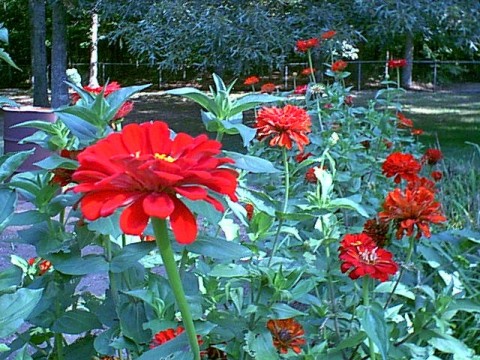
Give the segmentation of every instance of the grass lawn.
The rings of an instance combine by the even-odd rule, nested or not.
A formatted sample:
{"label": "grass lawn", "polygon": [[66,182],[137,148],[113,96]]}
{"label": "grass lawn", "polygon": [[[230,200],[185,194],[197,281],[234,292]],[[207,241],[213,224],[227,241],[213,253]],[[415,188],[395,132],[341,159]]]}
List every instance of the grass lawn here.
{"label": "grass lawn", "polygon": [[[427,146],[437,146],[437,138],[442,150],[450,157],[455,156],[468,157],[474,152],[474,147],[464,142],[480,143],[480,92],[455,92],[449,91],[435,92],[422,92],[410,91],[400,97],[399,101],[403,106],[403,111],[406,116],[413,120],[415,128],[423,129],[424,133],[418,139]],[[368,91],[363,91],[355,94],[358,99],[355,103],[360,104],[374,98],[376,92]]]}

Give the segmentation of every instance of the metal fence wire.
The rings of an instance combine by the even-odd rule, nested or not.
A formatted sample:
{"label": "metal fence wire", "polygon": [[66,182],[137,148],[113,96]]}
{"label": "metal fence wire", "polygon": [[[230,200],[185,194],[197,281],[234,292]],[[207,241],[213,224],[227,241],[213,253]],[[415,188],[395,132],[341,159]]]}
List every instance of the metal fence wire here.
{"label": "metal fence wire", "polygon": [[[186,67],[177,71],[171,71],[144,63],[109,63],[99,62],[98,67],[98,80],[102,84],[108,81],[117,81],[124,86],[149,83],[160,89],[175,86],[175,84],[195,83],[200,85],[211,82],[209,73],[205,72],[201,73],[192,68]],[[425,85],[433,90],[450,83],[475,82],[480,82],[480,61],[462,60],[450,61],[414,60],[413,65],[412,82]],[[376,61],[358,60],[349,62],[346,70],[352,74],[346,79],[347,85],[359,90],[377,87],[380,82],[385,79],[385,75],[388,71],[385,61]],[[288,63],[281,70],[267,74],[255,74],[261,77],[263,82],[273,82],[277,85],[281,85],[286,90],[292,89],[296,85],[302,85],[308,83],[308,77],[301,74],[302,70],[307,67],[307,63]],[[28,88],[32,85],[30,65],[20,65],[21,72],[4,64],[0,64],[0,88]],[[70,65],[70,68],[76,68],[81,76],[83,85],[88,81],[89,63],[75,63]],[[317,71],[317,80],[321,82],[326,66]],[[396,80],[396,72],[390,71],[390,80]],[[239,81],[236,87],[238,91],[241,82]]]}

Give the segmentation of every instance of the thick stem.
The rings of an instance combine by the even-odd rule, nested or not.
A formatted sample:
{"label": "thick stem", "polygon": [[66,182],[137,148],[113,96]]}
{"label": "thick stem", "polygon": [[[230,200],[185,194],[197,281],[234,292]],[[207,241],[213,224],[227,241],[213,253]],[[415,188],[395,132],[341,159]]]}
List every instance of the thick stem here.
{"label": "thick stem", "polygon": [[177,305],[180,310],[185,328],[192,352],[194,356],[194,360],[200,360],[200,355],[198,342],[193,320],[188,303],[186,299],[180,276],[175,261],[174,256],[167,230],[166,220],[153,217],[151,219],[157,245],[159,249],[163,262]]}
{"label": "thick stem", "polygon": [[[364,276],[363,279],[363,303],[366,308],[370,305],[370,294],[369,290],[370,286],[370,279],[368,276]],[[369,336],[368,342],[369,344],[370,358],[371,360],[375,360],[376,356],[373,342]]]}
{"label": "thick stem", "polygon": [[63,337],[61,333],[55,333],[54,337],[55,341],[55,345],[56,353],[57,357],[55,358],[58,360],[63,360],[64,358]]}

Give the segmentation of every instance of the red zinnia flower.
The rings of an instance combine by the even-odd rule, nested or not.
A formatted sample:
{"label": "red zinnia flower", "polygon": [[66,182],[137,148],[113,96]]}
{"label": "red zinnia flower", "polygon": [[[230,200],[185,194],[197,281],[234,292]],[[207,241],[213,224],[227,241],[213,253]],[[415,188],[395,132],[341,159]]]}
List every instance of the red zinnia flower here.
{"label": "red zinnia flower", "polygon": [[397,115],[398,123],[398,127],[401,128],[413,128],[413,121],[404,116],[403,113],[398,113]]}
{"label": "red zinnia flower", "polygon": [[254,213],[254,206],[251,204],[245,204],[244,208],[245,208],[247,214],[247,218],[250,222],[252,220]]}
{"label": "red zinnia flower", "polygon": [[276,85],[272,83],[265,83],[265,84],[261,86],[261,93],[274,93],[272,92],[276,91]]}
{"label": "red zinnia flower", "polygon": [[305,95],[307,91],[308,87],[308,85],[298,85],[294,90],[294,94],[301,95]]}
{"label": "red zinnia flower", "polygon": [[319,40],[316,38],[310,38],[312,39],[304,40],[298,40],[296,43],[296,47],[297,51],[301,52],[305,52],[314,47],[318,46],[319,44]]}
{"label": "red zinnia flower", "polygon": [[423,134],[425,132],[421,129],[413,129],[412,128],[411,133],[414,136],[418,136]]}
{"label": "red zinnia flower", "polygon": [[36,258],[29,258],[28,260],[28,264],[31,266],[33,266],[36,260]]}
{"label": "red zinnia flower", "polygon": [[421,187],[423,187],[434,192],[436,191],[434,182],[424,177],[418,177],[408,182],[407,187],[407,188],[411,190],[415,190]]}
{"label": "red zinnia flower", "polygon": [[339,72],[343,71],[347,67],[348,63],[342,60],[336,60],[331,66],[331,70],[334,72]]}
{"label": "red zinnia flower", "polygon": [[384,221],[394,221],[398,227],[396,234],[397,239],[401,239],[405,232],[407,236],[411,236],[414,232],[414,227],[417,227],[416,239],[420,238],[422,234],[426,237],[431,237],[429,223],[440,223],[447,220],[440,210],[441,204],[435,201],[435,196],[433,191],[423,186],[413,190],[409,189],[402,190],[398,188],[388,194],[383,206],[384,211],[379,213],[379,218]]}
{"label": "red zinnia flower", "polygon": [[300,354],[302,350],[299,348],[307,342],[304,338],[304,330],[302,326],[293,318],[289,318],[287,319],[269,320],[267,323],[267,329],[271,332],[273,339],[273,344],[281,354],[287,354],[289,349],[292,349],[296,354]]}
{"label": "red zinnia flower", "polygon": [[377,279],[383,282],[388,280],[389,275],[395,274],[398,270],[398,265],[394,262],[392,253],[382,248],[379,248],[371,238],[367,234],[347,234],[341,243],[339,259],[342,260],[341,269],[343,273],[350,271],[348,275],[351,279],[356,279],[360,277],[367,276]]}
{"label": "red zinnia flower", "polygon": [[[72,176],[75,170],[62,168],[57,168],[52,170],[54,175],[50,182],[55,183],[63,187],[67,185],[72,182]],[[68,150],[64,149],[60,151],[60,156],[66,158],[76,160],[81,150]]]}
{"label": "red zinnia flower", "polygon": [[52,266],[51,262],[47,260],[42,260],[38,265],[39,270],[39,274],[42,275],[46,273],[51,267]]}
{"label": "red zinnia flower", "polygon": [[311,152],[307,152],[309,153],[300,153],[295,156],[295,161],[298,163],[300,163],[307,159],[313,155]]}
{"label": "red zinnia flower", "polygon": [[401,179],[404,179],[408,181],[412,181],[416,178],[418,173],[421,169],[421,164],[410,154],[405,154],[398,152],[396,152],[389,155],[386,159],[382,166],[382,170],[386,177],[395,177],[394,180],[395,183],[400,183]]}
{"label": "red zinnia flower", "polygon": [[260,141],[268,137],[272,137],[270,141],[270,146],[276,146],[285,147],[290,150],[295,142],[302,153],[303,147],[310,142],[306,134],[310,132],[311,122],[310,116],[304,109],[291,105],[287,105],[283,108],[273,107],[263,107],[258,113],[255,126],[258,130],[257,136]]}
{"label": "red zinnia flower", "polygon": [[388,234],[389,227],[388,223],[380,221],[376,218],[373,218],[366,221],[363,229],[363,233],[369,236],[375,243],[378,247],[383,247],[387,244],[388,240],[387,236]]}
{"label": "red zinnia flower", "polygon": [[393,60],[389,60],[388,63],[387,62],[389,68],[398,68],[403,67],[407,65],[407,63],[406,59],[391,59]]}
{"label": "red zinnia flower", "polygon": [[247,77],[244,81],[244,85],[249,86],[256,84],[261,81],[260,80],[257,76],[249,76],[251,77]]}
{"label": "red zinnia flower", "polygon": [[421,160],[423,163],[426,162],[430,165],[434,165],[440,161],[443,157],[443,153],[439,149],[429,148],[431,149],[427,149]]}
{"label": "red zinnia flower", "polygon": [[323,40],[327,40],[333,38],[336,34],[337,32],[333,30],[329,30],[325,32],[321,35],[321,37]]}
{"label": "red zinnia flower", "polygon": [[[117,112],[112,120],[117,120],[124,117],[133,110],[133,102],[127,100]],[[113,82],[107,84],[104,91],[104,97],[106,97],[112,93],[116,91],[121,89],[121,85],[117,82],[113,81]],[[100,94],[104,87],[98,86],[100,87],[94,87],[84,86],[83,88],[84,90],[96,95]],[[74,104],[80,99],[80,95],[73,93],[72,96],[72,103]]]}
{"label": "red zinnia flower", "polygon": [[393,146],[393,143],[390,141],[386,139],[384,139],[382,140],[386,148],[389,149]]}
{"label": "red zinnia flower", "polygon": [[434,171],[431,173],[431,177],[436,181],[440,181],[442,179],[443,175],[441,171]]}
{"label": "red zinnia flower", "polygon": [[307,67],[309,68],[304,68],[301,72],[301,74],[307,76],[315,73],[315,69],[313,68]]}
{"label": "red zinnia flower", "polygon": [[[176,329],[170,328],[160,331],[154,335],[153,339],[150,345],[151,349],[161,345],[175,338],[184,332],[184,328],[182,326],[178,326]],[[199,345],[203,344],[203,339],[202,341],[199,335],[197,335],[197,337]]]}
{"label": "red zinnia flower", "polygon": [[227,195],[234,201],[238,201],[235,193],[238,175],[236,171],[220,167],[225,164],[234,162],[230,158],[215,157],[221,153],[221,143],[210,139],[205,135],[194,137],[184,133],[179,133],[171,140],[168,125],[159,121],[140,124],[128,124],[120,133],[113,133],[86,149],[78,156],[79,166],[72,177],[78,184],[73,191],[85,194],[80,201],[82,213],[87,220],[94,220],[112,215],[118,208],[126,207],[120,216],[120,227],[125,234],[141,235],[148,223],[150,217],[165,219],[169,217],[172,229],[178,243],[187,244],[193,242],[197,234],[197,226],[195,217],[178,196],[194,200],[203,200],[210,203],[219,211],[224,211],[224,207],[209,191]]}

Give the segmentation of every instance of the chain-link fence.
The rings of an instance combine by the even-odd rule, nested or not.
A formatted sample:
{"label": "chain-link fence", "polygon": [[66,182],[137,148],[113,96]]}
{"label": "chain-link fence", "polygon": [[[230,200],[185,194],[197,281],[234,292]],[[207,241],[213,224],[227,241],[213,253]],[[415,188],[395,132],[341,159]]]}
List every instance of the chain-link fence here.
{"label": "chain-link fence", "polygon": [[[190,83],[194,83],[200,86],[211,84],[211,77],[209,73],[201,73],[191,68],[186,68],[174,72],[165,70],[149,64],[139,63],[98,63],[98,80],[102,85],[107,81],[118,81],[124,86],[149,83],[153,84],[153,88],[161,89]],[[415,60],[413,64],[413,71],[412,78],[413,82],[434,90],[451,83],[480,82],[480,61],[443,61]],[[347,69],[352,75],[346,79],[347,85],[359,90],[377,87],[388,72],[385,61],[362,61],[350,61]],[[282,70],[267,74],[258,74],[264,82],[273,82],[284,87],[284,89],[291,89],[296,85],[308,83],[308,76],[302,75],[302,70],[307,67],[307,63],[288,63]],[[4,64],[0,64],[0,88],[31,88],[31,65],[20,65],[21,72]],[[89,64],[85,63],[70,64],[70,68],[76,68],[81,76],[84,84],[88,82]],[[317,77],[321,82],[325,68],[317,70]],[[390,78],[396,81],[396,71],[390,71]]]}

